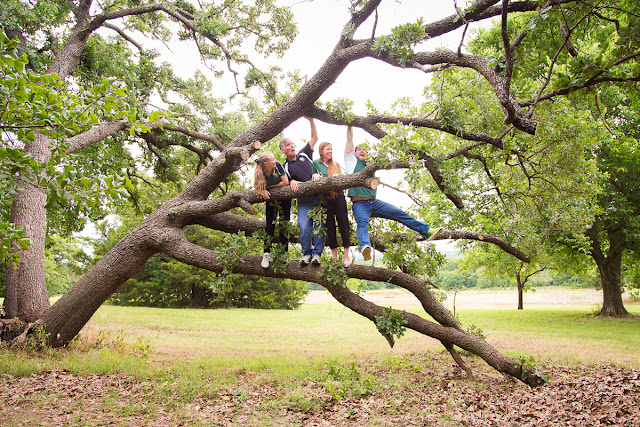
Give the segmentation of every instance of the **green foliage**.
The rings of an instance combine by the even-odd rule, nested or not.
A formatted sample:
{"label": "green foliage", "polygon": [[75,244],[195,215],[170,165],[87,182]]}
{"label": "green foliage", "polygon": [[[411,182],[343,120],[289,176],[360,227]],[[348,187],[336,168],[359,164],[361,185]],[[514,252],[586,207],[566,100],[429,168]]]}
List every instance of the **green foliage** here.
{"label": "green foliage", "polygon": [[[345,123],[351,123],[354,118],[354,114],[352,111],[354,103],[352,100],[344,98],[339,98],[332,101],[328,101],[324,104],[324,108],[328,111],[332,113],[338,121]],[[322,102],[317,101],[315,106],[322,107]]]}
{"label": "green foliage", "polygon": [[315,230],[319,230],[318,233],[320,235],[326,235],[326,227],[321,227],[321,225],[326,224],[327,214],[326,208],[324,207],[324,203],[321,202],[308,211],[307,216],[311,219],[313,228]]}
{"label": "green foliage", "polygon": [[[522,366],[526,367],[532,370],[534,375],[538,378],[538,384],[542,385],[549,381],[548,371],[546,365],[537,363],[533,356],[525,357],[527,356],[520,356],[518,359]],[[522,381],[526,380],[528,376],[527,372],[523,368],[522,373]]]}
{"label": "green foliage", "polygon": [[328,286],[345,287],[349,278],[347,275],[342,261],[333,259],[334,257],[323,254],[319,271],[318,276],[327,282]]}
{"label": "green foliage", "polygon": [[24,250],[28,249],[30,242],[23,227],[17,227],[14,223],[0,222],[0,262],[5,260],[15,262],[20,262],[19,254],[15,250],[15,245],[18,245],[20,249]]}
{"label": "green foliage", "polygon": [[[80,88],[74,93],[54,74],[38,74],[27,68],[29,61],[26,54],[18,55],[17,42],[7,38],[4,32],[0,32],[0,89],[5,107],[0,114],[0,128],[4,132],[0,149],[0,188],[8,194],[14,195],[23,190],[25,182],[47,188],[47,206],[51,229],[64,232],[77,231],[83,227],[87,217],[97,218],[101,215],[105,195],[114,198],[127,197],[132,185],[127,177],[90,173],[91,167],[84,156],[66,156],[64,152],[68,148],[63,139],[83,131],[100,120],[114,120],[126,114],[126,109],[117,107],[126,90],[121,84],[109,79],[104,79],[92,86]],[[24,151],[24,144],[35,139],[37,134],[49,138],[51,142],[52,155],[47,163],[39,163]],[[24,236],[11,232],[12,226],[1,220],[1,236],[13,239],[25,249]],[[0,258],[8,256],[4,237]],[[112,116],[107,113],[115,110],[119,111]],[[8,212],[1,212],[4,218],[8,218]],[[3,210],[8,210],[8,206],[2,206]]]}
{"label": "green foliage", "polygon": [[244,232],[240,232],[236,234],[229,234],[224,236],[224,242],[216,250],[216,255],[222,268],[221,276],[225,277],[231,274],[233,269],[241,262],[244,260],[244,256],[252,252],[253,246],[249,240],[245,238]]}
{"label": "green foliage", "polygon": [[384,335],[396,336],[398,339],[405,334],[407,321],[403,317],[402,312],[392,309],[392,307],[383,307],[383,315],[379,316],[375,316],[376,325],[379,332]]}
{"label": "green foliage", "polygon": [[465,329],[468,333],[478,337],[484,340],[486,340],[483,329],[472,323]]}
{"label": "green foliage", "polygon": [[304,288],[304,283],[288,279],[269,278],[254,276],[247,276],[233,275],[222,282],[218,281],[212,284],[214,296],[211,302],[211,307],[233,307],[263,309],[298,309],[309,292]]}
{"label": "green foliage", "polygon": [[320,376],[319,380],[321,381],[324,388],[332,397],[333,401],[339,401],[350,397],[359,398],[363,398],[369,396],[377,386],[377,383],[373,377],[369,375],[363,375],[354,362],[346,367],[341,365],[335,360],[325,364],[324,371]]}
{"label": "green foliage", "polygon": [[[415,239],[410,236],[402,233],[399,238],[395,239],[388,233],[383,233],[383,242],[390,241],[387,245],[387,249],[384,253],[383,262],[387,268],[394,269],[399,269],[415,276],[421,277],[434,275],[437,268],[444,262],[445,256],[439,253],[432,244],[419,244]],[[392,231],[400,231],[394,223],[392,227]]]}
{"label": "green foliage", "polygon": [[407,23],[393,28],[390,35],[382,36],[377,38],[374,46],[374,50],[388,54],[396,60],[403,66],[409,65],[411,56],[414,54],[413,47],[422,41],[428,38],[425,30],[425,26],[422,18],[420,18],[414,23]]}
{"label": "green foliage", "polygon": [[270,263],[274,270],[275,274],[284,274],[286,271],[289,256],[288,245],[278,244],[273,244],[270,254]]}

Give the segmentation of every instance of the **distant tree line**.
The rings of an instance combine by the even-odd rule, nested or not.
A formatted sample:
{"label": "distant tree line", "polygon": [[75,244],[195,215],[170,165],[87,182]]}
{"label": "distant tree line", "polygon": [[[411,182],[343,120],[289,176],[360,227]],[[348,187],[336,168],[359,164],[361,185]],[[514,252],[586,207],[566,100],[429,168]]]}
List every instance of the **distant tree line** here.
{"label": "distant tree line", "polygon": [[[460,269],[460,264],[454,260],[450,260],[437,270],[437,274],[429,279],[442,290],[485,289],[495,289],[514,288],[516,284],[515,279],[505,276],[482,276],[482,268],[475,271],[467,271]],[[531,278],[530,288],[548,287],[585,288],[591,288],[600,289],[600,282],[596,275],[588,276],[580,276],[566,272],[544,271]],[[391,283],[368,281],[358,281],[357,287],[362,290],[400,289]],[[325,290],[322,286],[312,283],[307,283],[306,290]]]}
{"label": "distant tree line", "polygon": [[[468,271],[460,270],[458,261],[447,261],[438,271],[436,277],[432,278],[433,283],[443,289],[448,290],[472,289],[470,288],[483,289],[508,288],[515,287],[516,283],[514,278],[505,276],[484,276],[481,269],[474,271]],[[593,276],[580,276],[569,273],[545,270],[539,273],[531,278],[531,288],[554,286],[560,287],[577,288],[599,288],[599,281],[597,277]]]}

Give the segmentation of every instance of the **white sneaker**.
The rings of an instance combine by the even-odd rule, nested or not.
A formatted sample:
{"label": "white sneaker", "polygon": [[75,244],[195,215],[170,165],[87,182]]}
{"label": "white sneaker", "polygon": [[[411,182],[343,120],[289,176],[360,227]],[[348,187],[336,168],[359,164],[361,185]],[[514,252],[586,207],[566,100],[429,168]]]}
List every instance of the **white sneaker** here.
{"label": "white sneaker", "polygon": [[307,265],[311,262],[312,256],[310,255],[304,255],[301,259],[300,261],[301,265]]}
{"label": "white sneaker", "polygon": [[362,254],[365,261],[367,261],[371,259],[372,247],[370,246],[365,246],[362,251]]}
{"label": "white sneaker", "polygon": [[270,253],[266,252],[262,255],[261,267],[265,269],[269,268],[270,262]]}
{"label": "white sneaker", "polygon": [[320,255],[313,255],[311,262],[315,265],[320,265],[321,261],[321,259]]}

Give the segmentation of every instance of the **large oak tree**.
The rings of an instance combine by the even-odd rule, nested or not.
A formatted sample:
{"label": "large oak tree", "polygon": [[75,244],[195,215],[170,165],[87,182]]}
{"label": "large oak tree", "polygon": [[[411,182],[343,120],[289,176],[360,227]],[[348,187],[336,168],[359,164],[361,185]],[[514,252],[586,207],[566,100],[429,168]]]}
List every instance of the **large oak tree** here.
{"label": "large oak tree", "polygon": [[[434,298],[429,281],[395,270],[353,265],[344,272],[350,277],[394,283],[414,293],[432,320],[407,312],[389,312],[359,296],[314,268],[289,262],[284,271],[262,270],[258,255],[244,255],[231,264],[214,251],[188,242],[182,229],[196,224],[229,233],[250,232],[263,227],[259,220],[230,211],[238,208],[252,213],[252,204],[263,202],[251,190],[226,192],[219,187],[241,168],[249,156],[303,115],[336,125],[352,124],[380,140],[375,162],[359,173],[303,184],[296,195],[288,188],[273,190],[273,198],[291,198],[324,190],[376,185],[375,171],[387,168],[410,168],[414,181],[438,190],[442,196],[433,202],[455,206],[458,216],[472,219],[478,195],[455,176],[462,162],[477,164],[484,175],[474,182],[490,177],[499,198],[502,194],[501,178],[508,178],[519,168],[528,183],[545,182],[544,174],[536,169],[540,151],[531,152],[527,143],[559,130],[548,124],[555,113],[553,101],[598,85],[638,81],[640,74],[634,60],[639,55],[637,7],[633,1],[617,2],[553,0],[547,2],[479,0],[438,21],[428,22],[421,18],[380,35],[377,29],[379,0],[354,1],[349,5],[351,14],[331,52],[313,76],[283,92],[278,86],[278,69],[260,70],[242,51],[250,39],[260,54],[284,49],[294,33],[289,12],[265,1],[254,4],[231,1],[201,5],[201,10],[186,2],[119,1],[94,4],[91,0],[61,1],[35,2],[30,6],[50,14],[49,26],[37,38],[28,38],[36,20],[28,16],[28,4],[17,1],[3,2],[2,25],[9,34],[24,42],[23,50],[32,56],[34,70],[52,72],[70,84],[88,84],[97,61],[100,70],[118,76],[117,67],[109,67],[104,55],[89,55],[105,43],[97,31],[108,28],[120,37],[112,59],[138,67],[127,119],[98,123],[63,140],[64,151],[70,155],[124,135],[132,135],[156,155],[168,146],[180,145],[200,156],[202,169],[176,197],[159,207],[97,262],[60,300],[50,307],[44,290],[43,247],[47,226],[45,188],[23,181],[24,190],[14,197],[11,222],[25,228],[32,245],[19,253],[21,261],[7,281],[6,314],[43,326],[53,346],[63,346],[76,336],[98,308],[154,254],[162,253],[184,263],[210,270],[312,281],[324,285],[340,303],[377,323],[380,318],[399,319],[398,323],[439,340],[464,369],[468,369],[453,346],[475,353],[496,369],[535,387],[543,380],[533,369],[505,356],[481,338],[464,331],[455,318]],[[204,59],[222,61],[238,82],[244,72],[246,86],[260,85],[268,104],[265,110],[253,109],[254,122],[236,135],[216,134],[216,128],[226,126],[215,114],[153,121],[150,92],[156,90],[168,100],[167,92],[179,90],[188,102],[212,109],[216,104],[201,95],[207,84],[198,76],[191,85],[181,82],[156,88],[153,83],[167,76],[135,38],[139,33],[163,37],[176,28],[181,38],[195,41]],[[350,64],[367,58],[401,69],[430,73],[461,68],[476,76],[488,90],[482,98],[439,97],[435,91],[426,95],[436,100],[434,110],[407,110],[401,115],[372,109],[363,115],[344,111],[340,103],[318,103],[323,95]],[[591,26],[606,27],[619,46],[607,52],[611,59],[595,68],[576,65],[570,52]],[[540,78],[529,80],[526,90],[512,82],[519,69],[520,44],[528,39],[554,41],[556,56],[540,59]],[[497,246],[524,262],[530,255],[517,248],[523,233],[497,226],[494,233],[450,229],[440,238],[476,241]],[[493,18],[500,20],[502,55],[465,52],[468,25]],[[59,141],[39,132],[23,148],[39,162],[47,163]],[[423,42],[463,28],[458,51],[446,49],[423,50]],[[500,124],[477,116],[461,117],[454,114],[457,102],[484,109],[503,116]],[[558,141],[570,136],[563,134],[547,143],[562,152]],[[456,147],[438,143],[444,138],[456,140]],[[520,200],[541,195],[519,191]],[[556,199],[572,185],[557,187]],[[127,55],[126,45],[132,46],[139,54]],[[513,25],[517,15],[527,26]],[[22,20],[7,12],[23,11]],[[536,25],[546,19],[551,25]],[[196,143],[206,141],[206,150]]]}

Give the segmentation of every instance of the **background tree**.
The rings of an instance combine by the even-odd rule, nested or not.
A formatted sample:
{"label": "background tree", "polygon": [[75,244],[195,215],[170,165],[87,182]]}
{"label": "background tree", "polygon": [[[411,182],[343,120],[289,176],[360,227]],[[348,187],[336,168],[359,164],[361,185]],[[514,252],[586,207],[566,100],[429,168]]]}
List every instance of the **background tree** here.
{"label": "background tree", "polygon": [[[536,2],[480,0],[441,21],[426,23],[421,19],[398,26],[382,35],[377,34],[377,9],[382,0],[351,3],[351,15],[329,57],[304,84],[294,81],[285,90],[279,84],[277,67],[261,73],[238,51],[249,38],[261,54],[282,49],[294,33],[289,12],[264,1],[255,6],[232,2],[195,9],[184,3],[110,4],[92,9],[91,1],[65,4],[74,13],[63,16],[71,22],[61,39],[52,52],[49,69],[65,80],[79,69],[81,55],[99,27],[110,27],[115,20],[129,26],[113,30],[131,45],[137,46],[127,32],[136,29],[155,34],[167,34],[163,16],[176,21],[184,33],[194,37],[204,57],[223,60],[236,77],[235,65],[246,66],[246,86],[261,85],[267,106],[250,103],[252,124],[222,143],[214,136],[181,122],[156,122],[160,117],[141,108],[149,103],[134,104],[126,121],[109,121],[68,139],[70,153],[125,131],[151,145],[156,127],[171,142],[175,132],[212,143],[219,151],[177,195],[157,209],[117,243],[81,279],[38,319],[54,346],[63,346],[78,333],[101,304],[140,270],[151,256],[161,253],[182,262],[211,271],[312,281],[324,285],[339,302],[371,320],[386,337],[400,334],[405,326],[438,339],[464,369],[472,375],[453,345],[479,355],[494,368],[534,386],[544,380],[529,367],[503,355],[479,337],[462,330],[455,318],[439,304],[429,289],[430,283],[395,270],[355,265],[346,270],[305,268],[290,262],[277,270],[260,268],[258,255],[249,251],[229,257],[190,242],[183,232],[187,226],[198,225],[238,235],[264,225],[231,211],[237,208],[252,212],[252,204],[261,202],[252,191],[224,192],[225,182],[239,170],[251,154],[304,114],[332,124],[352,124],[377,138],[375,162],[357,174],[333,177],[302,185],[296,195],[288,188],[274,189],[273,198],[290,198],[358,186],[377,186],[376,169],[410,167],[410,181],[441,192],[431,199],[439,208],[451,203],[458,209],[451,220],[473,222],[475,212],[482,207],[482,186],[492,183],[494,192],[514,195],[502,204],[503,214],[494,214],[496,233],[449,229],[441,238],[474,240],[496,245],[525,262],[530,257],[516,246],[540,233],[527,229],[525,216],[510,224],[508,216],[542,209],[544,214],[562,213],[570,221],[569,208],[585,213],[583,171],[595,171],[584,155],[586,138],[581,137],[583,116],[577,116],[562,97],[595,85],[636,81],[640,75],[631,63],[638,54],[635,26],[638,5],[631,1],[616,2],[615,6],[598,2],[557,1],[543,8]],[[394,114],[382,113],[373,106],[363,115],[337,108],[343,104],[319,99],[350,64],[366,57],[398,68],[424,71],[465,68],[482,92],[468,86],[465,92],[442,96],[445,91],[427,91],[425,107]],[[444,49],[425,51],[422,42],[492,17],[500,17],[501,57],[495,51],[474,53]],[[381,308],[342,286],[345,276],[366,280],[389,281],[413,292],[433,321],[414,314]],[[573,66],[566,39],[579,40],[595,25],[620,47],[610,51],[612,59],[596,69]],[[524,40],[560,40],[556,56],[539,64],[543,80],[512,78],[523,69],[519,61],[527,55],[519,49]],[[44,231],[44,191],[27,185],[18,198],[35,201],[15,205],[22,224],[32,223]],[[36,138],[36,143],[24,147],[40,164],[49,161],[51,140]],[[206,85],[199,79],[200,86],[187,84],[183,94],[196,100]],[[39,279],[19,282],[31,290],[43,285]],[[473,113],[486,112],[503,118],[502,124]],[[566,21],[573,30],[568,37],[557,37]],[[127,98],[148,100],[145,90]],[[217,124],[214,116],[202,116],[214,128]],[[553,174],[557,164],[563,164],[561,177]],[[32,244],[42,236],[27,232]],[[443,72],[442,78],[457,78],[456,73]],[[550,17],[554,25],[537,25]],[[23,259],[28,267],[39,261]],[[38,52],[35,38],[30,51]],[[557,123],[555,117],[569,117]]]}
{"label": "background tree", "polygon": [[[621,21],[637,28],[637,18],[629,18],[625,11],[637,10],[637,5],[624,3],[622,15],[611,9],[605,16],[616,25],[615,36],[608,28],[593,26],[585,14],[593,5],[540,14],[533,19],[526,16],[517,17],[507,25],[486,30],[473,40],[470,50],[494,58],[494,65],[509,74],[503,55],[506,35],[522,31],[514,49],[518,56],[510,77],[513,90],[520,96],[528,92],[537,100],[543,98],[540,88],[583,87],[588,89],[569,93],[563,105],[555,104],[555,117],[543,119],[546,125],[557,128],[545,136],[538,133],[535,139],[515,134],[510,146],[512,159],[499,154],[462,154],[468,157],[481,157],[487,180],[475,188],[482,202],[473,221],[488,231],[497,226],[502,229],[492,234],[514,234],[508,240],[542,265],[557,266],[567,272],[568,260],[577,259],[550,247],[547,240],[562,242],[575,251],[589,254],[598,266],[603,292],[602,315],[626,315],[622,300],[621,273],[622,252],[637,248],[633,195],[628,194],[636,179],[633,173],[624,175],[626,171],[637,170],[634,165],[637,142],[629,136],[635,127],[635,114],[627,107],[636,100],[636,65],[630,62],[611,75],[617,82],[632,82],[594,88],[610,70],[611,65],[621,65],[619,54],[635,59],[636,53],[624,43],[638,44],[635,36],[630,36]],[[504,259],[503,269],[517,273],[523,266],[516,260],[505,258],[488,248],[479,248],[478,254],[495,253],[494,259]],[[459,92],[476,89],[458,72],[451,86]],[[483,120],[497,120],[486,112],[497,110],[489,105],[475,115]],[[511,171],[501,174],[490,162],[500,158]],[[550,36],[545,38],[527,37],[527,33],[544,28]],[[457,112],[454,101],[448,101],[449,112]],[[529,265],[525,277],[539,268]],[[537,115],[544,114],[545,106],[536,108]],[[456,99],[455,93],[448,92],[448,99]],[[541,86],[530,85],[532,81],[542,82]],[[476,178],[482,170],[468,175]],[[499,207],[490,210],[486,206]]]}

